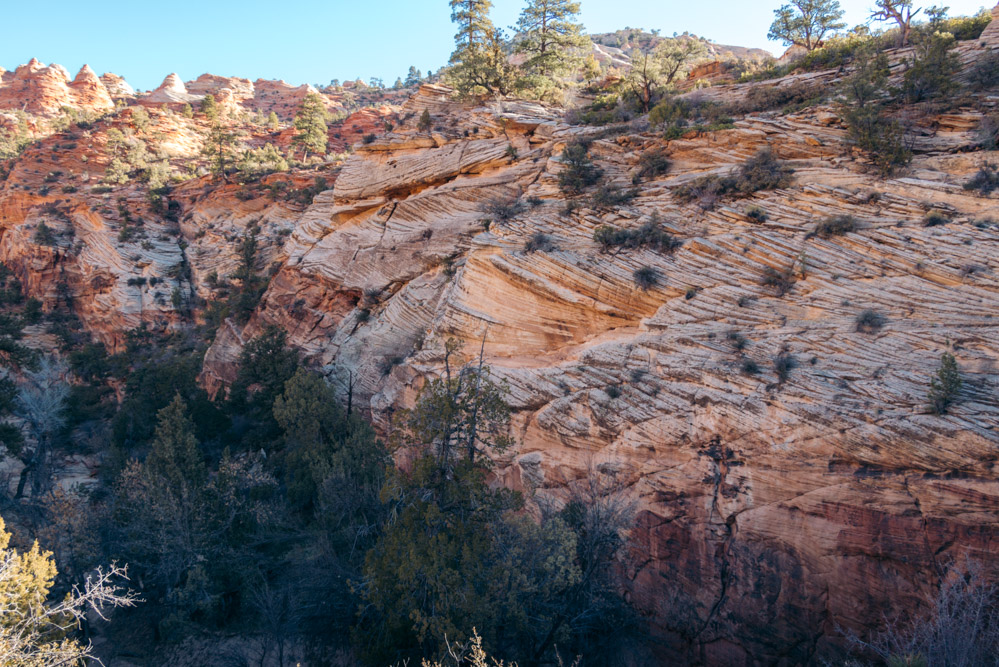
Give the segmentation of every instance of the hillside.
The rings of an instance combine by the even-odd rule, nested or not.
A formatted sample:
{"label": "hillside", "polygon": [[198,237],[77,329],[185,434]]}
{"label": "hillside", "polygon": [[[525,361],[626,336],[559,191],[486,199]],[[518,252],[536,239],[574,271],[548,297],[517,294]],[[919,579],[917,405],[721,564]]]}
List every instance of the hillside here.
{"label": "hillside", "polygon": [[[0,107],[16,127],[15,104],[39,129],[66,106],[96,116],[38,139],[0,172],[0,260],[53,321],[71,314],[87,339],[126,353],[140,336],[200,340],[206,347],[198,381],[220,401],[237,380],[248,344],[277,327],[295,352],[391,442],[402,411],[414,407],[421,388],[443,372],[447,340],[462,344],[453,363],[482,361],[508,390],[513,447],[493,455],[490,483],[527,492],[529,515],[596,477],[608,480],[636,510],[626,558],[619,559],[625,597],[650,626],[657,664],[802,665],[847,657],[846,632],[868,637],[890,615],[918,613],[957,563],[974,560],[989,580],[999,581],[999,374],[999,194],[964,187],[987,165],[999,163],[999,150],[979,145],[980,127],[999,113],[997,90],[970,88],[969,74],[999,50],[999,20],[978,39],[958,42],[960,96],[900,109],[910,122],[912,163],[885,177],[873,170],[871,156],[853,145],[834,93],[852,71],[849,66],[798,72],[770,81],[720,84],[681,96],[689,104],[719,103],[737,111],[723,129],[686,127],[669,138],[644,117],[597,126],[574,123],[565,109],[518,99],[461,102],[440,82],[405,91],[322,91],[324,104],[339,116],[329,125],[330,159],[244,177],[205,173],[206,118],[182,110],[209,94],[234,114],[244,147],[297,151],[290,122],[310,87],[206,75],[185,83],[175,75],[144,95],[84,68],[72,81],[63,69],[34,61],[0,78]],[[141,178],[108,184],[104,173],[121,150],[112,129],[137,140],[176,176],[161,200]],[[698,196],[704,177],[734,177],[768,151],[782,177],[776,187]],[[941,415],[927,404],[931,381],[949,351],[964,378],[958,399]],[[55,477],[96,486],[104,451],[64,452]],[[568,148],[579,147],[601,175],[575,196],[565,188]],[[248,273],[262,285],[259,297],[237,311],[248,238],[254,241]],[[67,356],[84,344],[57,352],[51,329],[26,329],[31,344]],[[892,82],[899,85],[910,49],[889,51]],[[628,52],[607,36],[594,40],[611,61]],[[756,58],[764,54],[711,44],[712,54]],[[12,456],[4,463],[13,485],[23,466]],[[760,104],[792,90],[795,103]],[[250,119],[274,111],[280,127]],[[107,385],[123,393],[126,377]]]}

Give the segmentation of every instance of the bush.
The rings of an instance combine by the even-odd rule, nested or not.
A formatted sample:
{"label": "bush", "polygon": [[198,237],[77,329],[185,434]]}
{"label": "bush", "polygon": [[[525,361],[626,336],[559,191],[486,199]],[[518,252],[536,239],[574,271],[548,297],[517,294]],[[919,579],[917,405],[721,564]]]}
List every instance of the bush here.
{"label": "bush", "polygon": [[592,207],[596,209],[611,209],[625,205],[633,200],[640,192],[636,189],[624,190],[619,186],[612,184],[608,184],[602,186],[595,191],[590,199]]}
{"label": "bush", "polygon": [[969,83],[973,89],[980,90],[990,89],[999,86],[999,51],[989,51],[979,58],[979,59],[968,73]]}
{"label": "bush", "polygon": [[876,333],[882,329],[886,323],[886,318],[875,311],[868,309],[858,315],[855,322],[857,332],[871,334]]}
{"label": "bush", "polygon": [[367,145],[373,143],[377,138],[377,134],[371,133],[364,136],[362,140],[363,144]]}
{"label": "bush", "polygon": [[868,153],[875,168],[881,176],[886,177],[910,163],[912,159],[912,152],[906,143],[904,129],[898,121],[893,119],[877,105],[869,105],[865,107],[852,108],[844,113],[843,118],[846,123],[849,137],[858,147]]}
{"label": "bush", "polygon": [[577,195],[587,188],[599,182],[603,174],[603,170],[593,164],[589,156],[589,142],[576,142],[567,145],[560,157],[564,166],[558,177],[559,186],[563,193],[570,195]]}
{"label": "bush", "polygon": [[855,217],[848,215],[839,215],[827,219],[816,226],[812,233],[814,235],[826,239],[836,236],[840,236],[856,230],[858,226]]}
{"label": "bush", "polygon": [[746,217],[758,223],[765,223],[768,219],[768,215],[761,207],[753,205],[749,207],[745,212]]}
{"label": "bush", "polygon": [[524,212],[526,208],[524,204],[519,198],[508,200],[497,200],[484,205],[483,212],[489,214],[494,220],[503,221],[508,221]]}
{"label": "bush", "polygon": [[661,277],[659,272],[654,268],[647,265],[633,271],[633,279],[636,286],[642,290],[648,290],[658,285]]}
{"label": "bush", "polygon": [[780,384],[784,384],[789,379],[791,371],[798,367],[797,359],[787,351],[782,351],[774,360],[774,369]]}
{"label": "bush", "polygon": [[946,414],[949,408],[955,401],[963,383],[959,368],[953,355],[949,353],[944,353],[941,358],[941,364],[935,376],[931,379],[930,390],[928,396],[930,407],[934,414],[941,415]]}
{"label": "bush", "polygon": [[528,254],[535,252],[551,252],[558,249],[551,236],[541,232],[536,232],[526,241],[524,248],[524,252]]}
{"label": "bush", "polygon": [[960,58],[952,50],[955,45],[954,36],[946,33],[934,33],[936,34],[919,39],[916,44],[914,57],[906,63],[906,70],[903,77],[902,92],[907,101],[913,103],[945,95],[953,91],[957,86],[955,76],[961,65]]}
{"label": "bush", "polygon": [[702,177],[675,189],[672,194],[684,203],[696,202],[706,210],[714,207],[721,198],[729,194],[746,195],[759,191],[786,187],[791,184],[794,171],[776,158],[770,149],[762,149],[740,167],[736,175],[727,177],[713,176]]}
{"label": "bush", "polygon": [[983,196],[987,196],[999,188],[999,168],[992,164],[986,162],[975,175],[964,185],[964,189],[970,191],[976,191]]}
{"label": "bush", "polygon": [[613,247],[619,247],[630,249],[645,247],[663,253],[671,253],[681,246],[682,242],[660,227],[660,220],[656,213],[649,220],[637,229],[628,230],[605,225],[598,227],[594,234],[594,240],[601,245],[601,251],[606,252]]}
{"label": "bush", "polygon": [[671,165],[667,152],[660,148],[654,148],[643,152],[639,159],[637,175],[639,179],[649,179],[664,175],[667,173]]}
{"label": "bush", "polygon": [[996,150],[999,146],[999,115],[988,115],[982,119],[976,131],[976,147],[989,151]]}
{"label": "bush", "polygon": [[741,368],[741,372],[746,375],[755,375],[759,374],[761,370],[758,363],[751,359],[747,358],[742,361]]}
{"label": "bush", "polygon": [[773,288],[777,296],[781,297],[787,294],[792,288],[796,282],[791,272],[787,271],[778,270],[772,267],[767,267],[764,272],[761,282],[762,286]]}
{"label": "bush", "polygon": [[745,100],[735,106],[733,110],[743,114],[780,109],[785,113],[789,113],[818,104],[827,96],[827,87],[802,82],[790,85],[758,86],[751,89],[747,94]]}
{"label": "bush", "polygon": [[924,227],[932,227],[945,225],[951,222],[951,218],[941,211],[935,209],[932,210],[925,216],[923,221]]}

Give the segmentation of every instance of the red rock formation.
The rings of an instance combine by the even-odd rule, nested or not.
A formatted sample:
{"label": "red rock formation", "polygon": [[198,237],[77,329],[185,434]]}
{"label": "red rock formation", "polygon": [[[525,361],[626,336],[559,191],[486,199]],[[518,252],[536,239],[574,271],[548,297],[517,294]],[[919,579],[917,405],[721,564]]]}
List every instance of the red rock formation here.
{"label": "red rock formation", "polygon": [[43,66],[37,59],[32,59],[28,64],[20,66],[13,72],[7,72],[0,76],[0,110],[22,110],[32,114],[47,116],[55,115],[64,107],[88,111],[106,111],[115,107],[105,86],[86,64],[71,83],[69,73],[60,65]]}

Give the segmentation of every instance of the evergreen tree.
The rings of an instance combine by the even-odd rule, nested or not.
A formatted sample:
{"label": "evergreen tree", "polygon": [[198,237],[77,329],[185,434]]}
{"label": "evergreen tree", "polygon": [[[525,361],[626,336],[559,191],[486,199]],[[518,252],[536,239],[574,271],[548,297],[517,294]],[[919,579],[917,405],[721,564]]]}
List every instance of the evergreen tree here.
{"label": "evergreen tree", "polygon": [[954,356],[948,352],[942,355],[940,367],[935,375],[931,380],[929,395],[929,401],[932,411],[939,416],[947,413],[949,408],[955,401],[963,383],[958,365]]}
{"label": "evergreen tree", "polygon": [[414,66],[410,66],[405,80],[403,85],[408,88],[417,86],[420,84],[422,77],[421,73]]}
{"label": "evergreen tree", "polygon": [[626,81],[632,93],[637,99],[643,112],[647,113],[666,88],[672,85],[699,58],[703,57],[706,52],[705,45],[696,38],[681,37],[673,39],[666,39],[659,43],[651,53],[635,49],[631,57],[632,67],[627,76]]}
{"label": "evergreen tree", "polygon": [[187,405],[178,393],[171,403],[157,413],[158,422],[151,448],[145,464],[148,473],[166,480],[174,490],[202,484],[206,477],[205,467],[194,431],[194,426],[187,413]]}
{"label": "evergreen tree", "polygon": [[912,0],[876,0],[875,7],[871,13],[871,21],[894,21],[898,27],[898,38],[897,43],[900,48],[908,44],[912,30],[912,20],[920,13],[921,9],[914,9]]}
{"label": "evergreen tree", "polygon": [[223,181],[227,181],[227,172],[235,158],[235,152],[238,141],[236,133],[219,122],[215,122],[212,126],[206,139],[201,153],[209,159],[209,169],[214,176],[221,177]]}
{"label": "evergreen tree", "polygon": [[193,117],[193,110],[192,106],[187,102],[182,109],[182,116],[189,119]]}
{"label": "evergreen tree", "polygon": [[527,5],[522,11],[517,24],[518,38],[515,51],[527,57],[522,66],[525,75],[519,84],[522,88],[532,88],[542,93],[561,84],[561,78],[573,73],[581,61],[579,52],[589,41],[582,35],[582,25],[577,21],[581,3],[570,0],[529,0]]}
{"label": "evergreen tree", "polygon": [[204,114],[207,120],[212,121],[216,120],[219,113],[214,95],[208,94],[202,100],[200,104],[200,110],[202,114]]}
{"label": "evergreen tree", "polygon": [[328,141],[328,130],[327,123],[329,116],[321,97],[314,93],[309,93],[305,98],[295,118],[294,124],[298,132],[294,141],[304,149],[304,159],[308,159],[309,152],[321,155],[326,153]]}
{"label": "evergreen tree", "polygon": [[838,0],[794,0],[774,11],[775,19],[770,28],[768,38],[789,45],[800,46],[811,52],[819,47],[825,36],[847,26],[841,19],[845,15]]}
{"label": "evergreen tree", "polygon": [[452,20],[459,28],[455,38],[456,48],[450,59],[449,81],[460,95],[465,96],[480,94],[506,94],[510,90],[512,82],[512,70],[507,61],[507,46],[503,33],[492,24],[489,14],[492,4],[489,0],[451,0]]}
{"label": "evergreen tree", "polygon": [[272,111],[268,114],[266,123],[271,130],[277,130],[280,124],[280,119],[274,111]]}

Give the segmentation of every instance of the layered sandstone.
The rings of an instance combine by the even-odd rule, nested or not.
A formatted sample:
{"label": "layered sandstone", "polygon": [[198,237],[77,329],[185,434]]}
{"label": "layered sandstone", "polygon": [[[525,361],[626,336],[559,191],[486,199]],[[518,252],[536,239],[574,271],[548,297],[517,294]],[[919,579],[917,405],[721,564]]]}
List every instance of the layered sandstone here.
{"label": "layered sandstone", "polygon": [[[996,200],[972,195],[960,186],[992,155],[965,152],[982,112],[971,109],[925,120],[911,170],[884,182],[867,173],[862,157],[845,148],[845,130],[831,107],[816,107],[792,115],[756,114],[736,123],[736,129],[665,143],[646,133],[604,136],[600,130],[568,127],[540,106],[509,102],[469,109],[451,103],[445,89],[425,86],[403,111],[430,110],[436,127],[422,134],[410,123],[369,145],[358,146],[335,183],[301,218],[285,248],[287,258],[249,326],[222,329],[206,360],[206,382],[216,388],[231,379],[240,346],[271,323],[285,327],[293,344],[342,388],[350,377],[377,425],[388,432],[394,411],[411,405],[424,379],[440,371],[443,340],[458,337],[470,357],[485,339],[486,363],[510,386],[518,446],[497,459],[503,483],[558,497],[567,486],[598,471],[616,478],[639,508],[628,590],[637,607],[658,620],[662,659],[717,664],[804,664],[838,651],[842,629],[863,631],[879,624],[883,613],[918,609],[950,564],[970,558],[994,567],[990,546],[999,535],[999,382],[994,371],[999,349]],[[638,198],[621,207],[567,212],[556,182],[564,143],[587,134],[607,182],[629,187],[642,151],[666,147],[674,164],[668,176],[641,184]],[[794,185],[704,210],[675,200],[671,188],[704,174],[728,172],[766,146],[796,169]],[[655,216],[684,243],[672,256],[641,249],[602,253],[591,237],[600,224],[632,229]],[[948,416],[930,415],[926,399],[929,380],[947,349],[957,356],[966,380],[961,400]],[[852,215],[862,223],[856,231],[826,240],[811,234],[818,223],[834,215]],[[489,201],[535,203],[509,221],[484,222]],[[783,297],[761,284],[767,268],[792,274],[793,287]],[[887,318],[880,332],[858,332],[857,317],[870,309]],[[654,267],[661,280],[649,291],[636,289],[632,275],[640,267]],[[527,254],[524,243],[537,231],[549,235],[555,249]],[[927,228],[923,221],[930,208],[947,212],[951,223]],[[774,369],[780,355],[795,360],[786,381]],[[750,205],[767,211],[763,224],[745,216]],[[743,371],[747,359],[759,365],[756,375]],[[833,81],[832,73],[809,75],[816,81]],[[712,91],[735,98],[745,89]],[[968,63],[977,57],[969,46],[961,54]]]}
{"label": "layered sandstone", "polygon": [[88,65],[84,65],[74,79],[62,65],[45,66],[34,58],[28,63],[20,66],[13,71],[0,73],[0,110],[17,110],[43,116],[57,115],[63,107],[86,111],[107,111],[115,107],[106,87]]}

